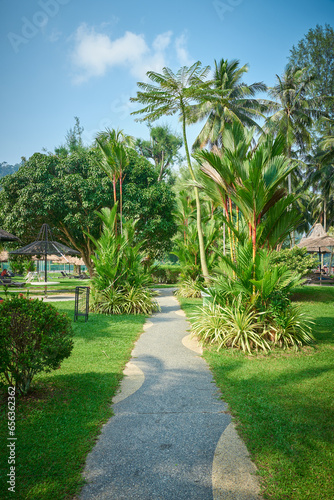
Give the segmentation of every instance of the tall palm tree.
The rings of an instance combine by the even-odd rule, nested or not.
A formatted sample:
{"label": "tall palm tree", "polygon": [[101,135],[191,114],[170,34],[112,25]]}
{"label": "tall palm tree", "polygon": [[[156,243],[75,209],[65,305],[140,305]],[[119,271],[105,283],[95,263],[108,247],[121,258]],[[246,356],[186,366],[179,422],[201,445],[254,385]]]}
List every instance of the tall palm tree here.
{"label": "tall palm tree", "polygon": [[266,101],[262,100],[258,100],[253,97],[258,93],[267,89],[266,85],[262,82],[258,82],[248,85],[242,82],[242,78],[248,70],[248,65],[240,66],[240,62],[237,60],[230,61],[223,59],[218,63],[214,61],[215,67],[214,76],[211,83],[211,91],[207,96],[205,102],[192,106],[189,121],[199,121],[207,119],[192,148],[202,148],[206,146],[221,146],[221,135],[226,123],[232,123],[234,120],[248,127],[259,127],[255,120],[259,117],[263,117],[263,113],[266,109]]}
{"label": "tall palm tree", "polygon": [[[302,152],[306,151],[310,148],[312,140],[311,129],[315,119],[319,118],[324,114],[321,110],[322,97],[310,97],[310,90],[315,76],[308,74],[307,68],[300,68],[289,65],[285,69],[284,73],[281,77],[276,74],[277,84],[273,87],[268,88],[269,95],[275,99],[277,103],[270,106],[273,113],[267,120],[265,128],[266,132],[280,133],[284,138],[285,144],[285,153],[288,158],[295,156],[293,149],[294,145]],[[292,194],[292,177],[290,173],[288,177],[288,193]],[[294,246],[295,236],[293,231],[290,245]]]}
{"label": "tall palm tree", "polygon": [[[293,155],[293,147],[297,146],[301,151],[305,151],[310,147],[312,138],[311,129],[314,119],[318,118],[323,114],[321,110],[321,98],[309,97],[309,93],[314,77],[309,75],[306,68],[302,69],[287,65],[284,73],[281,77],[277,75],[277,84],[273,87],[268,88],[268,94],[277,101],[270,106],[273,113],[266,121],[265,131],[281,134],[284,138],[285,142],[285,154],[290,159]],[[292,190],[291,181],[291,176],[288,177],[288,184],[289,194]]]}
{"label": "tall palm tree", "polygon": [[[169,68],[163,68],[162,73],[158,73],[150,71],[146,73],[152,83],[137,82],[140,91],[137,91],[137,97],[131,98],[131,102],[138,102],[144,105],[143,108],[132,113],[136,115],[140,114],[145,116],[139,120],[144,121],[152,122],[164,116],[169,116],[178,114],[182,123],[183,139],[189,171],[194,182],[195,176],[191,162],[186,133],[186,121],[192,104],[197,102],[202,102],[204,94],[208,89],[208,84],[205,80],[208,74],[210,68],[208,66],[203,68],[201,62],[198,61],[189,67],[183,66],[175,73]],[[204,278],[208,280],[208,272],[201,220],[201,208],[198,190],[198,186],[194,186],[197,214],[197,228],[200,252],[201,267]]]}
{"label": "tall palm tree", "polygon": [[104,156],[104,162],[100,165],[106,174],[113,181],[113,187],[114,203],[115,205],[117,200],[116,189],[116,183],[119,179],[120,191],[120,219],[121,235],[123,230],[122,223],[122,193],[123,177],[124,171],[128,164],[129,163],[126,150],[127,147],[132,147],[134,143],[133,139],[131,136],[124,134],[122,130],[106,129],[106,131],[99,133],[95,139]]}

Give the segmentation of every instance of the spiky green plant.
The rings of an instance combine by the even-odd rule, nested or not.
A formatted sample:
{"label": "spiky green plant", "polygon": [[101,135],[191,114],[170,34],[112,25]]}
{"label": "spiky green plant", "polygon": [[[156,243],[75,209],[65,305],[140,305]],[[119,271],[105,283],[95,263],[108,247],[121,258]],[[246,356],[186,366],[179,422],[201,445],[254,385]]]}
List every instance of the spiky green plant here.
{"label": "spiky green plant", "polygon": [[201,292],[203,285],[203,284],[198,277],[194,278],[189,277],[183,279],[178,283],[178,287],[176,293],[177,297],[190,298],[200,298],[201,296]]}
{"label": "spiky green plant", "polygon": [[251,353],[255,350],[267,351],[271,349],[266,337],[265,323],[261,320],[263,315],[255,310],[249,305],[244,307],[242,303],[242,297],[240,297],[224,307],[214,302],[200,308],[198,312],[194,317],[195,320],[192,326],[192,331],[199,339],[203,344],[207,343],[216,346],[217,350],[228,347],[240,349],[244,352]]}
{"label": "spiky green plant", "polygon": [[91,238],[95,246],[96,255],[92,257],[95,267],[95,271],[92,280],[92,297],[91,306],[92,310],[108,314],[136,314],[140,313],[149,314],[156,309],[157,305],[147,287],[151,282],[151,269],[147,262],[144,266],[145,255],[141,250],[141,243],[134,244],[135,232],[135,220],[124,221],[122,234],[116,234],[117,204],[111,209],[105,208],[96,214],[101,218],[103,225],[102,231],[99,239]]}
{"label": "spiky green plant", "polygon": [[315,338],[312,334],[312,325],[314,322],[302,312],[300,307],[294,304],[290,304],[280,316],[275,318],[275,323],[277,327],[274,340],[274,344],[285,349],[290,347],[294,347],[297,350],[304,345],[309,345],[315,342]]}

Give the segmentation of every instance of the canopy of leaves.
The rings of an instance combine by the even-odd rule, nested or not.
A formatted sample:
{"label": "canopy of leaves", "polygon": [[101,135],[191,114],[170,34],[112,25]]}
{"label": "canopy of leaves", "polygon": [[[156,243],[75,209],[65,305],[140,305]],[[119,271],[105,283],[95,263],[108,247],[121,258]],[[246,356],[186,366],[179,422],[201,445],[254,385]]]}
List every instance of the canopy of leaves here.
{"label": "canopy of leaves", "polygon": [[159,181],[164,177],[176,161],[180,161],[180,156],[178,152],[183,143],[182,139],[180,136],[173,134],[167,125],[150,127],[150,140],[144,140],[138,139],[136,143],[136,149],[145,157],[152,160],[159,174]]}
{"label": "canopy of leaves", "polygon": [[158,177],[159,173],[147,159],[139,155],[133,150],[128,151],[129,164],[125,174],[123,185],[123,214],[126,219],[138,219],[136,227],[136,241],[144,241],[144,248],[146,248],[152,258],[157,258],[162,256],[171,249],[171,239],[176,231],[176,227],[172,213],[175,207],[175,196],[170,185],[164,182],[158,182]]}
{"label": "canopy of leaves", "polygon": [[95,163],[99,158],[94,151],[83,150],[77,153],[61,158],[55,155],[36,153],[14,174],[3,178],[1,184],[3,189],[0,194],[0,204],[5,227],[9,227],[21,238],[23,245],[35,240],[42,224],[46,222],[52,227],[55,239],[63,242],[81,252],[88,266],[91,249],[90,240],[85,236],[84,231],[98,235],[100,224],[93,211],[107,205],[110,201],[111,184],[109,180]]}

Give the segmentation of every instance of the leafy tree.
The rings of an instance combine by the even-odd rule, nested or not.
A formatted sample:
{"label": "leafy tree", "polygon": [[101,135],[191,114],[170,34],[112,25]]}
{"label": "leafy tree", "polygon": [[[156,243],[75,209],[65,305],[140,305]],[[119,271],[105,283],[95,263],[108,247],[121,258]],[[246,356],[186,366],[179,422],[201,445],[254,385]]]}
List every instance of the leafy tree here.
{"label": "leafy tree", "polygon": [[20,165],[20,164],[11,165],[6,162],[1,162],[0,165],[0,178],[11,174],[15,172],[19,169]]}
{"label": "leafy tree", "polygon": [[84,149],[82,138],[82,134],[84,130],[84,128],[80,126],[80,121],[78,117],[75,117],[75,123],[74,127],[69,129],[66,134],[65,139],[65,144],[55,148],[55,154],[59,156],[66,156],[72,153],[78,152]]}
{"label": "leafy tree", "polygon": [[170,184],[163,181],[158,182],[158,172],[150,162],[134,150],[128,150],[128,156],[129,164],[123,181],[124,195],[123,214],[125,219],[137,219],[136,230],[136,241],[144,241],[144,246],[147,250],[150,258],[161,258],[172,249],[172,238],[176,230],[176,226],[172,213],[175,207],[175,195]]}
{"label": "leafy tree", "polygon": [[[187,163],[192,178],[195,182],[195,177],[191,162],[186,133],[186,123],[191,104],[202,102],[208,86],[205,80],[209,71],[209,67],[202,68],[202,64],[198,61],[190,67],[185,66],[179,69],[175,75],[170,68],[163,68],[162,74],[150,71],[146,73],[151,83],[138,82],[139,91],[137,91],[137,97],[131,98],[131,101],[142,103],[145,107],[132,113],[144,115],[141,121],[145,121],[152,122],[164,116],[170,116],[178,113],[182,122],[183,140],[186,153]],[[208,270],[206,261],[205,250],[201,220],[201,209],[198,188],[194,186],[197,212],[197,233],[199,241],[201,267],[203,275],[207,280],[208,274]]]}
{"label": "leafy tree", "polygon": [[154,161],[154,165],[159,173],[158,182],[159,182],[164,178],[176,161],[180,160],[180,156],[178,152],[181,147],[183,142],[181,137],[172,133],[168,125],[166,125],[153,127],[149,125],[150,133],[150,139],[149,141],[138,139],[136,142],[136,149],[145,157]]}
{"label": "leafy tree", "polygon": [[[112,184],[110,180],[99,166],[103,159],[102,152],[92,149],[78,152],[65,157],[36,153],[14,174],[3,178],[1,184],[0,200],[2,227],[11,231],[21,238],[23,244],[27,244],[35,240],[42,224],[47,221],[52,228],[54,238],[80,251],[90,274],[92,271],[91,257],[93,250],[92,242],[87,234],[97,238],[100,231],[101,222],[94,212],[104,207],[111,207],[113,203],[111,197]],[[144,248],[153,257],[160,255],[172,247],[170,241],[175,231],[175,225],[173,221],[174,197],[171,187],[162,182],[157,183],[157,174],[150,162],[132,150],[129,153],[129,168],[124,180],[124,217],[138,219],[136,234],[137,241],[144,240]]]}
{"label": "leafy tree", "polygon": [[79,251],[89,271],[92,272],[90,257],[93,250],[91,241],[85,233],[91,233],[97,236],[100,229],[100,223],[93,211],[109,204],[111,186],[109,180],[97,165],[97,159],[103,160],[96,150],[83,150],[63,158],[52,155],[36,153],[14,174],[3,178],[1,183],[0,204],[3,217],[5,221],[5,227],[11,228],[21,239],[24,244],[34,241],[42,224],[47,221],[52,228],[55,238]]}

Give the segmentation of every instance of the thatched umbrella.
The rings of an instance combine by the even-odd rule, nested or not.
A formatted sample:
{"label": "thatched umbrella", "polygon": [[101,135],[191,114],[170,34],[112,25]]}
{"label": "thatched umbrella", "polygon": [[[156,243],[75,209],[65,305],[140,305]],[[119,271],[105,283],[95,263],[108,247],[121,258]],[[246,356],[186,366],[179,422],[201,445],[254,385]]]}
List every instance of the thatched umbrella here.
{"label": "thatched umbrella", "polygon": [[300,247],[306,247],[308,252],[316,252],[319,254],[320,268],[320,281],[321,279],[321,253],[328,253],[332,252],[327,247],[334,247],[334,238],[330,236],[325,232],[322,236],[303,238],[298,245]]}
{"label": "thatched umbrella", "polygon": [[61,256],[66,255],[79,255],[79,252],[53,240],[53,236],[50,228],[47,224],[43,224],[41,228],[40,232],[38,236],[38,240],[23,247],[19,249],[9,252],[10,254],[23,255],[42,255],[44,259],[45,263],[45,282],[47,282],[47,262],[48,256],[53,255]]}
{"label": "thatched umbrella", "polygon": [[20,241],[20,240],[17,236],[13,235],[10,233],[2,229],[0,229],[0,241]]}

